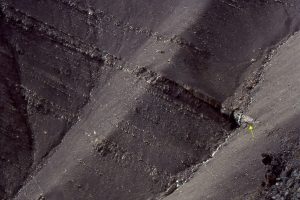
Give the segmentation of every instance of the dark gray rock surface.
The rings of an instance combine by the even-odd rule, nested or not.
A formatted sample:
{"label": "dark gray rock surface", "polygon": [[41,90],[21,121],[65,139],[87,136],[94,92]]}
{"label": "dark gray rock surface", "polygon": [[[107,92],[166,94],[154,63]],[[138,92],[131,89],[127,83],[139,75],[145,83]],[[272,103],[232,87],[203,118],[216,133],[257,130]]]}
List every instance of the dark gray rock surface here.
{"label": "dark gray rock surface", "polygon": [[242,94],[252,90],[243,88],[244,80],[250,80],[250,87],[257,83],[251,81],[251,74],[259,74],[260,67],[271,47],[299,29],[300,1],[220,1],[214,0],[162,1],[82,1],[48,0],[39,1],[27,0],[2,0],[1,5],[0,20],[1,32],[0,51],[1,77],[0,81],[1,103],[0,126],[1,130],[0,165],[2,179],[0,179],[0,198],[5,199],[13,198],[22,200],[43,199],[145,199],[158,198],[171,193],[196,170],[195,165],[207,160],[233,129],[230,116],[220,113],[223,102],[227,102],[229,112],[237,107],[235,91],[242,87]]}
{"label": "dark gray rock surface", "polygon": [[265,180],[262,184],[263,188],[262,192],[262,199],[273,200],[271,199],[278,200],[282,199],[287,200],[295,200],[300,199],[300,173],[299,168],[300,164],[299,159],[299,145],[293,150],[291,150],[293,153],[278,155],[271,155],[265,154],[264,157],[263,162],[266,166]]}

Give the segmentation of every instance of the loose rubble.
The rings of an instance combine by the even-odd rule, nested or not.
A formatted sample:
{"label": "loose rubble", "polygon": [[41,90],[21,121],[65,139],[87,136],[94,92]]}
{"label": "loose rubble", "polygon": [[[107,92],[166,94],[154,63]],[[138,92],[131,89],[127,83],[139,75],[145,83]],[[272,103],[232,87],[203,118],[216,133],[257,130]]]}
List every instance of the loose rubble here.
{"label": "loose rubble", "polygon": [[267,171],[265,175],[265,182],[261,185],[265,188],[262,192],[263,197],[260,199],[273,200],[296,200],[300,199],[300,174],[299,161],[292,160],[287,163],[286,162],[282,155],[278,156],[279,155],[271,155],[263,154],[264,160],[263,158],[263,162],[267,167]]}

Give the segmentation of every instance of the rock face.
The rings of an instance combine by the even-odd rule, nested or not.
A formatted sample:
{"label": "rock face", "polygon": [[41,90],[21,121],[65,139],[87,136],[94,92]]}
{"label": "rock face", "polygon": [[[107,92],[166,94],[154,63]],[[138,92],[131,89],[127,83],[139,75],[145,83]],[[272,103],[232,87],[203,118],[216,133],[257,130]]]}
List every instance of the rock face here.
{"label": "rock face", "polygon": [[267,171],[265,176],[266,182],[263,183],[264,189],[262,192],[262,199],[273,200],[271,199],[279,200],[283,199],[290,200],[296,200],[300,198],[300,179],[299,160],[294,157],[288,159],[287,156],[279,155],[263,155],[265,156],[263,160],[264,163],[267,167]]}
{"label": "rock face", "polygon": [[157,198],[170,193],[189,177],[194,165],[207,160],[228,135],[232,129],[232,120],[220,112],[223,103],[227,101],[228,110],[239,107],[229,101],[236,98],[234,92],[243,86],[243,82],[251,71],[255,73],[269,47],[275,44],[299,28],[299,1],[289,1],[282,3],[275,1],[203,1],[193,0],[183,1],[155,0],[150,2],[138,1],[80,1],[52,0],[39,1],[27,0],[5,0],[1,2],[0,23],[1,28],[0,53],[1,76],[0,81],[1,103],[0,126],[1,130],[0,165],[2,179],[0,179],[0,199],[31,199],[146,199]]}
{"label": "rock face", "polygon": [[27,120],[26,102],[20,88],[19,67],[15,57],[16,53],[12,48],[3,38],[1,33],[0,46],[0,70],[1,74],[0,83],[0,128],[1,132],[0,141],[0,174],[1,178],[0,185],[0,197],[10,196],[15,193],[20,186],[20,183],[24,181],[28,174],[33,161],[33,148],[32,133]]}

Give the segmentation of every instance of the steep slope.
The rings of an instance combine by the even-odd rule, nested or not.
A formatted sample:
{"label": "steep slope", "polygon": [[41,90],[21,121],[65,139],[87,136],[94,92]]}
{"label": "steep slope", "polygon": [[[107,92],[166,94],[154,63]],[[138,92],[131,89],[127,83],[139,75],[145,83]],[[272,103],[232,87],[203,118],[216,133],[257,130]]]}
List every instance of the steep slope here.
{"label": "steep slope", "polygon": [[271,59],[265,66],[263,80],[256,89],[252,97],[252,103],[249,107],[247,113],[260,121],[254,132],[255,138],[251,140],[251,135],[244,129],[237,129],[234,135],[220,151],[207,163],[201,166],[191,181],[187,183],[165,199],[171,200],[184,199],[188,200],[205,199],[259,199],[259,188],[264,179],[265,169],[263,164],[261,155],[262,153],[287,154],[299,145],[299,131],[300,133],[299,119],[300,109],[299,104],[300,90],[299,92],[300,76],[299,56],[300,46],[300,33],[298,32],[273,52]]}
{"label": "steep slope", "polygon": [[[201,1],[195,0],[175,1],[83,1],[47,0],[43,1],[6,0],[1,3],[1,33],[4,41],[2,46],[8,45],[11,50],[3,48],[4,54],[15,52],[11,57],[18,73],[8,79],[17,79],[18,93],[24,97],[22,103],[27,106],[22,116],[28,129],[22,131],[23,138],[29,146],[21,160],[25,159],[23,172],[19,174],[11,190],[5,181],[1,182],[3,198],[10,197],[18,188],[22,187],[15,199],[136,199],[159,198],[172,192],[192,173],[196,164],[207,160],[233,129],[233,122],[230,118],[231,110],[247,103],[249,99],[236,103],[243,93],[249,94],[245,80],[251,81],[256,80],[251,74],[257,74],[268,49],[299,28],[299,1],[288,1],[284,3],[276,1]],[[9,116],[5,115],[8,120],[19,120],[18,116]],[[20,165],[20,161],[14,158],[10,165]],[[4,173],[10,178],[13,174],[5,167]],[[27,173],[31,173],[26,182],[23,181]],[[3,112],[8,114],[12,110],[8,108]],[[14,146],[19,142],[9,141]],[[3,78],[3,84],[10,82]],[[33,139],[27,141],[27,134]],[[3,105],[10,104],[4,100]],[[1,162],[1,167],[7,165]],[[235,92],[241,90],[241,94]]]}

